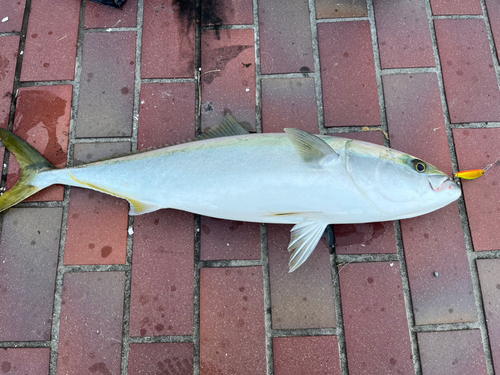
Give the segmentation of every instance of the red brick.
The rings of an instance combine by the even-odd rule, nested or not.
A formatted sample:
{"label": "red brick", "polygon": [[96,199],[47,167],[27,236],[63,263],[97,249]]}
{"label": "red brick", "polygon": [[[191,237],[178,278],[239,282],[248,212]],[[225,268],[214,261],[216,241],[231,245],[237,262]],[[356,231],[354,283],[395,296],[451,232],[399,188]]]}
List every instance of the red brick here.
{"label": "red brick", "polygon": [[290,238],[291,225],[268,225],[268,244],[272,317],[272,329],[296,329],[319,328],[330,328],[336,325],[332,280],[328,246],[325,239],[321,240],[309,259],[299,268],[292,273],[288,272],[289,255],[287,248]]}
{"label": "red brick", "polygon": [[160,374],[193,374],[193,343],[151,343],[149,344],[131,344],[129,354],[128,374],[133,375]]}
{"label": "red brick", "polygon": [[130,27],[135,27],[137,23],[137,8],[138,0],[128,0],[122,8],[118,9],[110,7],[106,7],[94,2],[90,1],[86,4],[84,24],[85,29],[98,28]]}
{"label": "red brick", "polygon": [[[428,324],[453,323],[467,321],[475,321],[477,317],[470,274],[458,205],[454,203],[435,212],[415,218],[401,221],[401,227],[416,324]],[[444,120],[442,113],[437,77],[434,73],[406,75],[392,75],[383,77],[384,91],[386,99],[388,124],[392,147],[427,161],[446,173],[450,174],[452,169]]]}
{"label": "red brick", "polygon": [[0,266],[0,294],[2,302],[0,306],[0,341],[27,341],[50,340],[53,301],[62,215],[62,208],[12,208],[4,214],[2,230],[2,240],[0,246],[1,261]]}
{"label": "red brick", "polygon": [[122,327],[125,278],[125,272],[85,272],[83,273],[66,273],[64,277],[60,328],[59,337],[57,374],[80,373],[120,374],[121,365]]}
{"label": "red brick", "polygon": [[500,59],[500,55],[498,52],[500,49],[500,2],[493,0],[485,0],[489,20],[492,31],[493,36],[497,52],[497,58]]}
{"label": "red brick", "polygon": [[195,83],[152,83],[150,84],[142,84],[140,100],[141,100],[139,122],[138,149],[141,150],[151,147],[161,147],[169,144],[173,144],[191,139],[195,136]]}
{"label": "red brick", "polygon": [[500,370],[500,301],[499,297],[500,291],[500,260],[496,259],[483,259],[481,260],[477,260],[477,264],[486,319],[487,326],[490,345],[492,353],[494,367],[497,374]]}
{"label": "red brick", "polygon": [[252,0],[221,0],[223,1],[211,2],[202,2],[202,23],[204,26],[209,25],[238,25],[253,24],[253,4]]}
{"label": "red brick", "polygon": [[237,268],[202,268],[200,274],[200,375],[217,373],[230,374],[247,374],[250,369],[253,374],[264,374],[266,369],[263,288],[262,267],[239,267]]}
{"label": "red brick", "polygon": [[79,107],[76,125],[76,137],[95,137],[130,136],[132,132],[132,121],[134,94],[135,60],[135,54],[136,36],[135,32],[113,32],[109,33],[89,33],[84,36],[82,71],[82,76],[80,88]]}
{"label": "red brick", "polygon": [[477,320],[477,315],[469,267],[457,204],[454,203],[438,211],[415,218],[401,221],[402,234],[416,325],[466,322]]}
{"label": "red brick", "polygon": [[130,142],[101,142],[97,143],[80,143],[74,144],[74,155],[73,166],[77,166],[99,160],[114,157],[125,155],[131,153],[131,147]]}
{"label": "red brick", "polygon": [[74,76],[80,7],[80,1],[68,1],[34,0],[31,4],[30,17],[27,32],[23,64],[21,72],[21,81],[29,81],[73,80]]}
{"label": "red brick", "polygon": [[293,337],[273,338],[274,373],[277,375],[329,374],[341,374],[338,344],[337,337],[333,336],[318,336],[314,337]]}
{"label": "red brick", "polygon": [[201,217],[201,225],[200,258],[203,260],[223,260],[246,259],[252,259],[256,260],[261,258],[261,250],[260,227],[259,223],[254,223],[224,220],[208,217]]}
{"label": "red brick", "polygon": [[[62,86],[44,86],[19,88],[18,93],[17,104],[14,125],[14,132],[33,146],[53,164],[59,168],[66,167],[69,135],[69,128],[71,115],[72,85]],[[43,201],[62,200],[64,195],[64,186],[56,185],[43,190],[27,199],[27,201]],[[11,156],[9,164],[9,169],[6,187],[8,191],[18,180],[20,175],[19,163]]]}
{"label": "red brick", "polygon": [[[334,225],[335,245],[335,252],[338,254],[365,254],[388,253],[397,253],[395,238],[394,226],[393,222],[376,222],[378,223],[354,224],[348,224]],[[344,133],[338,134],[338,136],[383,145],[383,133],[380,131],[371,131],[367,132],[360,132]]]}
{"label": "red brick", "polygon": [[196,27],[195,16],[195,5],[193,0],[188,1],[162,0],[149,0],[144,6],[141,78],[170,78],[195,77],[195,31]]}
{"label": "red brick", "polygon": [[161,210],[135,218],[133,258],[130,318],[130,336],[152,336],[189,335],[193,334],[194,246],[194,220],[193,215],[185,212],[173,210]]}
{"label": "red brick", "polygon": [[435,27],[442,68],[444,84],[451,122],[456,123],[490,121],[500,121],[500,93],[495,73],[494,65],[483,19],[440,19],[435,21]]}
{"label": "red brick", "polygon": [[[67,230],[64,260],[64,264],[70,265],[89,264],[125,264],[127,247],[128,209],[128,203],[124,200],[91,190],[76,188],[72,188],[70,195]],[[120,155],[130,152],[130,142],[116,143],[76,144],[74,150],[75,166],[108,157]]]}
{"label": "red brick", "polygon": [[0,49],[1,53],[0,58],[0,127],[7,128],[9,120],[12,95],[13,95],[13,85],[17,61],[20,36],[5,36],[0,38]]}
{"label": "red brick", "polygon": [[415,0],[410,2],[406,0],[384,0],[374,2],[375,16],[379,41],[380,55],[381,65],[382,69],[393,68],[430,67],[435,66],[433,48],[424,0]]}
{"label": "red brick", "polygon": [[4,374],[19,374],[42,375],[49,375],[50,348],[7,348],[0,351],[0,368]]}
{"label": "red brick", "polygon": [[0,23],[0,32],[20,32],[22,27],[23,19],[25,8],[26,0],[9,0],[2,2],[1,7],[2,20],[4,17],[8,17],[8,21]]}
{"label": "red brick", "polygon": [[79,188],[72,188],[70,195],[70,203],[64,261],[64,265],[95,264],[126,264],[126,253],[128,218],[128,203],[124,200],[91,190]]}
{"label": "red brick", "polygon": [[[500,209],[496,186],[500,183],[500,164],[497,162],[479,179],[471,181],[461,179],[473,244],[476,251],[500,249],[500,234],[498,230],[498,216]],[[459,170],[484,168],[499,156],[498,147],[500,140],[500,129],[454,129],[453,134],[457,154]]]}
{"label": "red brick", "polygon": [[402,287],[399,263],[395,262],[378,262],[376,263],[353,263],[339,267],[339,275],[347,356],[349,371],[356,374],[367,373],[379,374],[400,373],[413,373],[414,369]]}
{"label": "red brick", "polygon": [[437,77],[435,73],[422,73],[420,74],[400,74],[383,76],[384,93],[386,98],[387,119],[391,143],[391,147],[422,158],[444,172],[450,175],[452,170],[445,125]]}
{"label": "red brick", "polygon": [[480,0],[462,0],[458,1],[454,0],[430,0],[433,15],[465,15],[472,14],[483,15]]}
{"label": "red brick", "polygon": [[318,133],[317,109],[315,87],[315,82],[313,78],[295,78],[293,79],[266,79],[262,80],[262,127],[264,132],[271,133],[282,133],[284,128],[298,128],[316,134]]}
{"label": "red brick", "polygon": [[206,31],[202,32],[201,48],[202,88],[202,108],[201,112],[202,122],[202,130],[205,131],[220,124],[228,112],[232,113],[241,124],[249,130],[255,130],[255,109],[256,105],[255,82],[255,64],[254,29],[232,29],[230,30]]}
{"label": "red brick", "polygon": [[315,0],[316,18],[320,19],[329,18],[359,17],[364,17],[368,16],[368,13],[366,1],[362,0]]}
{"label": "red brick", "polygon": [[397,251],[395,237],[394,226],[393,222],[376,222],[378,223],[334,225],[335,245],[335,250],[337,254],[365,254],[390,253],[395,254]]}
{"label": "red brick", "polygon": [[419,332],[417,335],[423,374],[434,374],[438,375],[459,374],[475,374],[479,375],[488,373],[486,366],[483,348],[481,341],[481,335],[479,330],[467,330],[463,331],[433,332]]}
{"label": "red brick", "polygon": [[261,0],[258,7],[259,13],[259,25],[261,60],[261,68],[262,74],[268,74],[302,72],[304,73],[314,71],[314,66],[310,22],[310,13],[307,1],[297,0]]}
{"label": "red brick", "polygon": [[368,21],[353,21],[349,22],[323,23],[318,25],[318,33],[324,105],[325,126],[370,125],[379,125],[381,122],[373,52],[371,40],[370,26]]}

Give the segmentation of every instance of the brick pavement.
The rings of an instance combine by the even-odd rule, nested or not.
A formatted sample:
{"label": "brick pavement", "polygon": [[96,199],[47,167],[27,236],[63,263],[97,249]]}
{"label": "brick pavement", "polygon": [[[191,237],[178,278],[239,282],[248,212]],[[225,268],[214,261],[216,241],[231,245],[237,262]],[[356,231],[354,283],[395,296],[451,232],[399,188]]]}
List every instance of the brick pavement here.
{"label": "brick pavement", "polygon": [[[332,226],[333,241],[322,240],[309,260],[293,274],[287,273],[289,226],[223,221],[170,209],[132,218],[124,201],[83,189],[55,186],[1,215],[0,272],[0,373],[5,374],[487,374],[500,373],[500,233],[498,229],[500,168],[497,162],[481,179],[462,182],[464,196],[458,202],[423,217],[393,222]],[[334,134],[384,144],[421,157],[448,173],[485,166],[500,156],[500,63],[500,6],[498,0],[210,0],[129,0],[121,11],[83,0],[2,0],[0,12],[0,126],[13,129],[59,167],[182,141],[214,126],[230,111],[252,132],[280,132],[287,126],[323,134]],[[18,163],[1,147],[2,167],[1,188],[11,188],[19,176]]]}

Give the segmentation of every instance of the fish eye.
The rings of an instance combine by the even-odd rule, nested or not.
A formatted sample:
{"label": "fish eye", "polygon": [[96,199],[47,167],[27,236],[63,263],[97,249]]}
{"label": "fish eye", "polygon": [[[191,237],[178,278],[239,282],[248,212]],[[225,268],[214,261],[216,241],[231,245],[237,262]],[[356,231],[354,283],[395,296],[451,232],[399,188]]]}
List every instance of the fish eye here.
{"label": "fish eye", "polygon": [[413,167],[417,172],[421,173],[425,172],[427,168],[426,164],[422,161],[417,159],[414,159],[412,162]]}

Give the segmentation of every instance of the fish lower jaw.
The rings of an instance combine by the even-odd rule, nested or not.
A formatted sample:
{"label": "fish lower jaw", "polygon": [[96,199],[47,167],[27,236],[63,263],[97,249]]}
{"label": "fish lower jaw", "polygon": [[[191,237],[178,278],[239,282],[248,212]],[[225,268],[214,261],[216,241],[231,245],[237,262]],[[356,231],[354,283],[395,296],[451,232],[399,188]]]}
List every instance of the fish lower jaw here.
{"label": "fish lower jaw", "polygon": [[431,188],[434,192],[441,192],[447,190],[454,189],[452,188],[457,187],[455,183],[451,178],[447,177],[445,177],[441,182],[437,184],[433,184],[431,180],[429,180],[429,184]]}

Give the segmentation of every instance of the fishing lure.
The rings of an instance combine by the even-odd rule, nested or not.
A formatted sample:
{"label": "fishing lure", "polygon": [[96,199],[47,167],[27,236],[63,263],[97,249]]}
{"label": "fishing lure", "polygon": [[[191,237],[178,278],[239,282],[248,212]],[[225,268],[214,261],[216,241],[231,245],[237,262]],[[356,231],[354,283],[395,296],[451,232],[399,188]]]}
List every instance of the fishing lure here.
{"label": "fishing lure", "polygon": [[454,174],[454,177],[458,178],[467,179],[475,179],[481,176],[485,173],[486,170],[484,169],[474,169],[470,170],[460,171]]}
{"label": "fishing lure", "polygon": [[499,160],[500,160],[500,156],[492,163],[488,165],[483,169],[474,169],[462,171],[460,171],[454,174],[455,179],[456,178],[469,179],[469,180],[478,178],[480,177]]}

